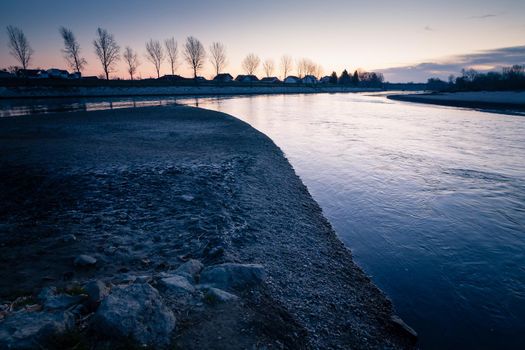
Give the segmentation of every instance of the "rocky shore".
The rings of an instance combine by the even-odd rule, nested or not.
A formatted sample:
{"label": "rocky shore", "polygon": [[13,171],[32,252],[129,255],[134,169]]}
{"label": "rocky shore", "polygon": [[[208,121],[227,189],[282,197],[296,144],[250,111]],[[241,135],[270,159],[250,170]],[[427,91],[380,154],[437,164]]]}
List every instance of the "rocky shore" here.
{"label": "rocky shore", "polygon": [[394,314],[392,304],[351,259],[351,254],[340,242],[318,206],[283,155],[270,139],[236,118],[220,113],[182,106],[166,106],[0,119],[0,322],[0,349],[125,349],[142,347],[196,349],[341,349],[414,348],[416,333]]}

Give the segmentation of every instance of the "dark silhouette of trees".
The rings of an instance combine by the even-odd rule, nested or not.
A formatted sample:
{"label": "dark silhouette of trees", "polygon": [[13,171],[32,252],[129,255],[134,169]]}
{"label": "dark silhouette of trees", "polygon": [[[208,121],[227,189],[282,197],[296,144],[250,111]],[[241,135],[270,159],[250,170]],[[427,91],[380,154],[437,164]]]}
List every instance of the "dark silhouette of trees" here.
{"label": "dark silhouette of trees", "polygon": [[[501,73],[495,72],[480,73],[472,69],[462,69],[462,76],[456,78],[449,81],[448,86],[441,89],[444,90],[457,91],[504,90],[521,90],[525,89],[525,70],[524,66],[519,65],[515,65],[510,67],[504,67]],[[429,83],[436,82],[429,79]]]}
{"label": "dark silhouette of trees", "polygon": [[174,38],[172,37],[170,38],[165,40],[165,46],[168,63],[170,64],[171,72],[172,76],[173,74],[174,76],[177,65],[178,55],[178,45]]}
{"label": "dark silhouette of trees", "polygon": [[266,59],[263,64],[263,68],[267,77],[271,77],[273,75],[274,69],[275,68],[274,61],[271,59]]}
{"label": "dark silhouette of trees", "polygon": [[352,81],[350,76],[347,70],[345,69],[342,73],[340,77],[339,78],[339,84],[345,85],[349,85],[351,82]]}
{"label": "dark silhouette of trees", "polygon": [[34,52],[29,43],[23,31],[16,27],[10,25],[5,29],[7,29],[8,39],[8,48],[10,49],[10,53],[20,64],[24,70],[28,68],[32,58]]}
{"label": "dark silhouette of trees", "polygon": [[215,70],[216,76],[220,74],[225,67],[227,62],[226,51],[225,46],[219,42],[215,42],[210,45],[209,52],[210,50],[210,61],[213,66]]}
{"label": "dark silhouette of trees", "polygon": [[338,80],[337,74],[334,70],[330,76],[329,81],[330,84],[337,84]]}
{"label": "dark silhouette of trees", "polygon": [[206,55],[205,49],[200,41],[191,36],[186,39],[186,42],[184,48],[184,57],[186,61],[192,69],[194,73],[194,78],[197,78],[197,73],[203,66]]}
{"label": "dark silhouette of trees", "polygon": [[81,48],[73,32],[69,29],[62,26],[59,29],[60,34],[64,42],[64,48],[62,51],[67,62],[70,68],[76,72],[81,73],[87,62],[84,57],[80,55]]}
{"label": "dark silhouette of trees", "polygon": [[109,80],[109,74],[114,71],[114,67],[120,58],[119,51],[120,53],[120,48],[115,40],[113,35],[106,30],[98,27],[97,32],[97,36],[93,43],[95,48],[95,52],[99,59],[103,67],[106,79]]}
{"label": "dark silhouette of trees", "polygon": [[352,84],[355,86],[359,85],[359,80],[360,82],[358,72],[359,71],[355,70],[353,75],[352,78]]}
{"label": "dark silhouette of trees", "polygon": [[124,60],[127,65],[127,71],[130,76],[130,79],[133,80],[138,67],[140,64],[137,53],[133,51],[133,49],[128,46],[127,46],[124,51],[123,56]]}
{"label": "dark silhouette of trees", "polygon": [[162,62],[164,59],[164,53],[163,48],[159,41],[151,39],[146,44],[146,57],[150,62],[154,64],[157,75],[157,78],[160,78],[160,70]]}
{"label": "dark silhouette of trees", "polygon": [[260,58],[256,55],[252,53],[251,53],[246,56],[242,62],[242,66],[247,75],[254,75],[260,63]]}
{"label": "dark silhouette of trees", "polygon": [[280,63],[281,69],[283,73],[283,80],[287,77],[293,68],[293,61],[291,57],[287,55],[283,55],[281,58]]}

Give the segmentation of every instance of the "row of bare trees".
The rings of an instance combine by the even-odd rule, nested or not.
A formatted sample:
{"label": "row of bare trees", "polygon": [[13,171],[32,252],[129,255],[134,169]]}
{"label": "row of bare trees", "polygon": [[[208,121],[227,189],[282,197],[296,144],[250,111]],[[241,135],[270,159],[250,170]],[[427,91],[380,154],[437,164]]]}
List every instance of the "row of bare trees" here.
{"label": "row of bare trees", "polygon": [[[94,49],[103,69],[105,78],[109,79],[111,73],[115,71],[116,65],[122,58],[126,66],[127,72],[132,80],[135,78],[140,62],[137,52],[127,45],[120,57],[120,48],[113,35],[105,29],[98,28],[93,43]],[[213,67],[215,74],[220,74],[228,64],[226,48],[221,42],[213,42],[210,46],[208,55],[203,45],[197,38],[190,36],[186,40],[182,50],[182,57],[192,70],[195,78],[203,67],[207,58]],[[165,40],[163,44],[159,41],[151,39],[145,44],[146,50],[145,58],[153,64],[158,78],[159,77],[162,64],[165,60],[169,65],[173,76],[179,64],[178,58],[179,52],[177,41],[172,37]],[[13,26],[7,26],[9,52],[20,64],[23,69],[28,69],[34,53],[27,38],[22,30]],[[60,27],[59,32],[63,40],[64,46],[62,52],[69,67],[76,72],[82,72],[88,63],[81,53],[81,48],[72,30],[65,27]],[[313,75],[320,77],[322,71],[321,67],[308,59],[301,59],[296,62],[298,76]],[[250,53],[242,61],[243,70],[249,75],[254,75],[261,65],[261,60],[256,54]],[[285,54],[280,60],[280,67],[283,77],[287,77],[291,72],[294,66],[292,58]],[[267,77],[272,76],[277,68],[273,59],[266,59],[262,64],[263,71]]]}

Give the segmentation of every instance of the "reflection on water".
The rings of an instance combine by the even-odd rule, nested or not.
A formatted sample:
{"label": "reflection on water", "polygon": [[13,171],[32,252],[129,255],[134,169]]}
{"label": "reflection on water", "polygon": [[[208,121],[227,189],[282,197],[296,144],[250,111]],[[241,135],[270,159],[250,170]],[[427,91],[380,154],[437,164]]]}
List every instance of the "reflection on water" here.
{"label": "reflection on water", "polygon": [[355,260],[391,298],[399,314],[420,333],[422,347],[427,349],[462,348],[523,348],[525,335],[525,117],[485,113],[468,110],[389,101],[383,96],[369,96],[363,94],[284,95],[251,97],[186,99],[163,98],[36,101],[28,107],[28,101],[0,101],[0,116],[19,115],[62,110],[86,110],[180,103],[218,110],[235,115],[269,136],[284,152],[347,246],[352,249]]}
{"label": "reflection on water", "polygon": [[266,96],[223,99],[200,99],[199,106],[233,114],[268,135],[281,147],[344,242],[352,249],[355,259],[392,300],[399,314],[420,333],[422,348],[522,348],[525,341],[525,118],[444,107],[419,105],[390,101],[382,97],[345,94],[325,95]]}

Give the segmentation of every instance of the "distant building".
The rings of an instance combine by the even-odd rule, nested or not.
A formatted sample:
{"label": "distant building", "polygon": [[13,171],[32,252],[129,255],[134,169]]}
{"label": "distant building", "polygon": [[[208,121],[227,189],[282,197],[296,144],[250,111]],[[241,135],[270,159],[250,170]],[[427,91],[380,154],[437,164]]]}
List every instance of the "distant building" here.
{"label": "distant building", "polygon": [[0,70],[0,79],[6,79],[15,78],[16,76],[17,75],[8,72],[4,70]]}
{"label": "distant building", "polygon": [[278,83],[282,81],[276,77],[265,77],[260,80],[261,82],[270,83]]}
{"label": "distant building", "polygon": [[301,79],[295,76],[289,76],[284,79],[284,83],[289,84],[294,84],[301,83]]}
{"label": "distant building", "polygon": [[231,74],[227,73],[223,73],[216,75],[213,79],[213,81],[220,82],[229,82],[233,81],[233,77]]}
{"label": "distant building", "polygon": [[68,79],[69,77],[69,73],[67,70],[63,70],[55,68],[52,68],[47,70],[47,74],[49,78],[58,79]]}
{"label": "distant building", "polygon": [[85,76],[81,78],[84,80],[98,80],[100,79],[96,76]]}
{"label": "distant building", "polygon": [[73,72],[75,73],[70,73],[68,77],[68,79],[81,79],[81,77],[82,77],[80,72]]}
{"label": "distant building", "polygon": [[238,75],[235,79],[235,81],[246,83],[257,82],[260,80],[254,75]]}
{"label": "distant building", "polygon": [[307,75],[300,81],[304,84],[316,84],[318,83],[318,79],[315,76],[311,75]]}
{"label": "distant building", "polygon": [[16,74],[17,76],[18,77],[32,79],[38,79],[49,78],[48,74],[45,70],[37,69],[19,69]]}
{"label": "distant building", "polygon": [[202,76],[198,76],[195,78],[193,79],[200,82],[206,81],[208,80],[204,77]]}
{"label": "distant building", "polygon": [[179,75],[165,75],[157,79],[160,80],[177,81],[183,81],[190,80]]}
{"label": "distant building", "polygon": [[327,84],[331,82],[330,81],[331,77],[329,76],[326,76],[322,77],[319,81],[319,83],[323,84]]}

